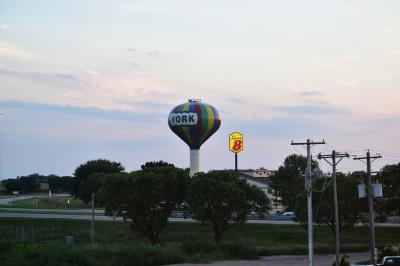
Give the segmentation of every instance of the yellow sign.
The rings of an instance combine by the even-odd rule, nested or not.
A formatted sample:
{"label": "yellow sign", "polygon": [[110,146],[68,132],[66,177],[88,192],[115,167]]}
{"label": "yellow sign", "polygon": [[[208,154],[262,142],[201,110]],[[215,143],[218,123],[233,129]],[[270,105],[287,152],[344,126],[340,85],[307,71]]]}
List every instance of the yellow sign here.
{"label": "yellow sign", "polygon": [[242,151],[243,149],[243,136],[241,133],[237,132],[234,132],[229,135],[229,147],[230,151],[235,152],[233,153],[238,153]]}

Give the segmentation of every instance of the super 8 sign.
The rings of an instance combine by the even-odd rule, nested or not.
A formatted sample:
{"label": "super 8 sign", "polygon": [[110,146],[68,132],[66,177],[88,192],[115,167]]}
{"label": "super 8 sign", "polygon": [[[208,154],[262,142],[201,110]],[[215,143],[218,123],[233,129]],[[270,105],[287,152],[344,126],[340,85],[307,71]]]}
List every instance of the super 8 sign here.
{"label": "super 8 sign", "polygon": [[233,153],[238,153],[242,151],[243,149],[243,136],[241,133],[237,132],[234,132],[229,135],[229,147],[230,151],[235,152]]}

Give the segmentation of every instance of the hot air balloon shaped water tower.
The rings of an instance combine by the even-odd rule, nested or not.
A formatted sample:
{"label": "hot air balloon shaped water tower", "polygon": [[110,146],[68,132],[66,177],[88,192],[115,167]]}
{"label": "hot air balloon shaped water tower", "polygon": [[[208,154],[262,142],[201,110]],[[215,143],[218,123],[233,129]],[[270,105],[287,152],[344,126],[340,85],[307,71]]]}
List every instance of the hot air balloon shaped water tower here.
{"label": "hot air balloon shaped water tower", "polygon": [[170,129],[188,145],[190,149],[190,176],[192,176],[200,170],[200,148],[202,144],[218,130],[221,124],[221,119],[217,110],[212,106],[201,102],[201,100],[195,99],[190,99],[188,102],[177,106],[170,111],[168,122]]}

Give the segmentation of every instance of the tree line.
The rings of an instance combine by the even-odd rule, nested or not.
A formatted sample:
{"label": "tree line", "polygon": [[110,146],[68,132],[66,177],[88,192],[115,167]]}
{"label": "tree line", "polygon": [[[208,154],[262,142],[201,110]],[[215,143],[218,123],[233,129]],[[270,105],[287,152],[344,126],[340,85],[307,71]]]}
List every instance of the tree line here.
{"label": "tree line", "polygon": [[161,161],[157,162],[149,162],[141,166],[140,170],[127,173],[121,163],[100,159],[86,162],[75,169],[72,187],[72,194],[86,203],[90,202],[92,193],[96,195],[96,205],[105,208],[105,214],[114,217],[120,217],[131,223],[131,229],[136,233],[146,238],[153,244],[158,243],[160,235],[165,228],[173,211],[178,211],[191,218],[211,225],[216,243],[220,241],[224,232],[233,226],[243,224],[247,219],[247,215],[251,214],[266,215],[270,209],[270,202],[263,191],[240,178],[238,174],[232,171],[212,171],[205,173],[199,173],[190,178],[188,169],[180,169],[169,163]]}
{"label": "tree line", "polygon": [[[180,169],[169,163],[161,161],[155,162],[148,162],[142,165],[140,170],[127,173],[121,163],[103,159],[85,162],[77,167],[72,177],[51,175],[47,176],[36,174],[4,180],[3,184],[9,194],[16,190],[22,193],[30,193],[39,190],[39,182],[48,182],[51,192],[69,192],[86,203],[90,203],[92,193],[96,194],[97,206],[104,207],[107,215],[122,217],[130,222],[134,231],[148,238],[152,243],[156,243],[172,212],[178,211],[197,220],[210,223],[214,232],[214,239],[219,242],[223,233],[233,225],[244,223],[249,213],[264,215],[270,210],[270,201],[260,189],[250,185],[235,173],[230,171],[211,171],[207,173],[199,173],[190,179],[188,169]],[[294,211],[298,222],[306,223],[307,209],[304,188],[304,175],[308,160],[303,156],[294,154],[287,157],[271,180],[275,195],[275,200],[287,211]],[[340,229],[343,230],[365,220],[368,212],[366,199],[358,199],[357,186],[365,177],[365,173],[350,174],[338,173],[337,178]],[[400,163],[385,166],[375,178],[383,184],[383,198],[374,200],[377,221],[383,221],[390,213],[400,213]],[[334,230],[334,221],[331,177],[324,175],[320,169],[317,161],[312,161],[314,183],[313,198],[314,223],[327,225]]]}
{"label": "tree line", "polygon": [[[302,223],[307,223],[307,216],[306,195],[304,187],[304,175],[307,165],[307,158],[300,155],[294,154],[287,157],[272,179],[271,185],[275,192],[276,200],[280,204],[288,211],[294,211],[296,215],[296,220]],[[366,183],[366,173],[362,172],[350,173],[338,173],[337,174],[337,180],[339,219],[339,223],[340,231],[348,228],[359,222],[367,222],[368,206],[366,198],[360,199],[358,197],[357,185],[361,183]],[[390,214],[395,214],[400,215],[400,162],[399,164],[387,165],[383,167],[377,176],[373,177],[373,182],[378,181],[383,185],[383,198],[374,198],[374,208],[376,215],[375,219],[380,222],[384,222]],[[324,174],[319,168],[318,161],[312,161],[313,183],[313,218],[315,223],[328,225],[334,233],[335,224],[334,219],[333,196],[331,181],[331,177]]]}
{"label": "tree line", "polygon": [[48,189],[56,193],[60,192],[64,192],[69,193],[73,182],[73,177],[69,176],[58,176],[53,174],[45,176],[46,175],[40,175],[37,173],[25,176],[19,176],[13,179],[7,179],[2,181],[2,185],[3,185],[7,194],[13,194],[14,191],[17,191],[22,194],[27,194],[35,192],[40,192],[41,188],[40,184],[47,183],[49,188]]}

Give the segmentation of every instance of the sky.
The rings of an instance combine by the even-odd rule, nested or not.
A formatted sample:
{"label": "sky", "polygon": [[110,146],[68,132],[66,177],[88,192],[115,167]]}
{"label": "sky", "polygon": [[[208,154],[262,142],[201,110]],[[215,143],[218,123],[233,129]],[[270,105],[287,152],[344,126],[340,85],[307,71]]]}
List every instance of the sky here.
{"label": "sky", "polygon": [[[103,158],[121,162],[129,172],[135,170],[147,161],[164,160],[181,167],[189,167],[189,149],[168,127],[167,119],[171,108],[195,97],[217,108],[222,118],[221,128],[201,147],[201,170],[234,168],[234,155],[228,149],[228,134],[236,130],[244,134],[244,150],[239,155],[239,168],[258,168],[277,169],[289,154],[306,154],[304,147],[290,145],[292,140],[302,142],[309,138],[315,141],[326,140],[327,144],[312,147],[313,156],[334,150],[364,156],[367,149],[384,157],[373,162],[373,170],[379,170],[383,165],[399,163],[400,156],[400,0],[277,1],[262,0],[144,0],[140,1],[64,0],[0,1],[0,113],[4,114],[0,119],[0,180],[35,173],[46,174],[71,175],[76,167],[88,160]],[[341,171],[364,170],[365,164],[351,159],[342,162],[337,168]],[[321,161],[321,168],[328,172],[330,166]]]}

